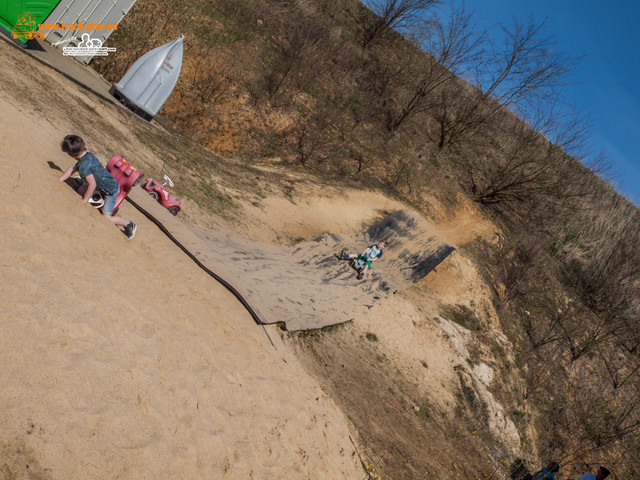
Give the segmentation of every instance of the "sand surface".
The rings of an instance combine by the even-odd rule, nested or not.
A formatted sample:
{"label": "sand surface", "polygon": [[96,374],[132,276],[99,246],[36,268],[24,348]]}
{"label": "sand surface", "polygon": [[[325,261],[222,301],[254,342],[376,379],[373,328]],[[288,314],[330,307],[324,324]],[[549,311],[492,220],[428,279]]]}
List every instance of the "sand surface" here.
{"label": "sand surface", "polygon": [[[275,245],[250,240],[223,229],[214,230],[185,224],[170,215],[143,191],[136,188],[129,194],[135,205],[143,213],[153,216],[154,224],[169,233],[171,238],[195,257],[197,261],[230,286],[230,290],[248,304],[248,308],[257,323],[264,324],[284,323],[288,330],[314,329],[349,321],[372,307],[375,302],[401,289],[405,289],[421,280],[447,257],[455,249],[445,237],[416,213],[408,210],[398,210],[357,235],[325,234],[313,240],[301,242],[291,246]],[[380,260],[373,263],[361,282],[356,279],[357,272],[350,261],[339,261],[338,254],[343,248],[352,253],[362,252],[369,245],[378,243],[385,238],[389,244]]]}
{"label": "sand surface", "polygon": [[[137,211],[125,204],[120,213],[140,225],[136,238],[130,241],[57,178],[71,162],[58,148],[63,135],[74,130],[72,109],[60,109],[59,116],[43,115],[29,104],[31,92],[0,90],[0,182],[1,220],[0,307],[0,444],[3,458],[1,478],[156,478],[357,478],[362,471],[349,436],[349,427],[342,413],[282,345],[276,329],[267,330],[257,326],[235,298],[191,262]],[[29,71],[28,59],[0,42],[3,58],[25,62],[16,68]],[[85,95],[52,73],[41,81],[53,81],[70,94]]]}
{"label": "sand surface", "polygon": [[[103,161],[120,152],[142,169],[161,169],[162,161],[135,133],[142,122],[38,64],[4,41],[0,41],[5,67],[0,73],[0,180],[1,220],[0,307],[0,435],[0,478],[66,478],[180,479],[209,478],[356,479],[365,477],[352,441],[363,450],[352,424],[328,394],[329,387],[309,375],[277,326],[258,326],[237,299],[184,255],[162,232],[131,205],[124,203],[119,214],[139,224],[138,234],[131,242],[92,208],[82,204],[74,191],[57,178],[73,162],[58,149],[63,135],[81,134]],[[450,322],[430,320],[440,301],[486,306],[488,323],[493,321],[488,293],[479,288],[478,274],[464,256],[457,251],[425,279],[419,280],[444,258],[439,249],[460,246],[479,235],[491,240],[495,233],[474,208],[443,216],[436,230],[422,223],[389,250],[364,282],[358,283],[348,265],[331,258],[339,244],[358,251],[381,233],[366,228],[407,207],[374,192],[296,192],[295,203],[278,195],[264,197],[259,207],[247,208],[235,230],[198,225],[195,204],[185,199],[188,227],[177,222],[139,191],[133,196],[165,223],[222,276],[241,290],[267,321],[286,321],[290,329],[320,325],[317,320],[354,318],[352,344],[338,341],[327,357],[345,355],[346,360],[367,362],[352,347],[360,336],[376,331],[388,356],[440,409],[452,409],[457,387],[455,368],[465,367],[464,334]],[[417,282],[432,292],[426,297],[409,287],[403,296],[391,294]],[[372,415],[365,401],[349,418]],[[252,269],[256,250],[270,269]],[[273,245],[281,237],[302,239],[293,246]],[[420,258],[408,263],[406,256],[418,252]],[[362,398],[361,386],[355,385],[352,394]],[[389,428],[393,431],[395,419],[388,417]],[[410,238],[421,230],[420,240]]]}

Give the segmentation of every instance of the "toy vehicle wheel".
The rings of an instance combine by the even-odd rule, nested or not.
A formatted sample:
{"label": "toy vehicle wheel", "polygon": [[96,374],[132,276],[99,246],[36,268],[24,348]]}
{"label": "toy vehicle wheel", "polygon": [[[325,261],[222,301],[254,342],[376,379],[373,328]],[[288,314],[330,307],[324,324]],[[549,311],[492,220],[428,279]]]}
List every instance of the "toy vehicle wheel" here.
{"label": "toy vehicle wheel", "polygon": [[156,201],[160,201],[160,195],[155,191],[148,191],[149,195],[153,197]]}
{"label": "toy vehicle wheel", "polygon": [[174,216],[176,216],[179,212],[180,211],[178,207],[174,206],[168,208],[169,213],[170,213]]}

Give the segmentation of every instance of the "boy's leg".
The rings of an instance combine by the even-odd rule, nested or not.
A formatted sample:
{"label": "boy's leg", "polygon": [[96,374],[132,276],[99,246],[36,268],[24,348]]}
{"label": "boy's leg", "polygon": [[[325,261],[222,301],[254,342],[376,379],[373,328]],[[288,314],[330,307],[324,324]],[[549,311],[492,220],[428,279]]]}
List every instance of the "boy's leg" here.
{"label": "boy's leg", "polygon": [[105,212],[103,212],[103,216],[116,225],[126,227],[130,222],[127,220],[117,216],[110,215]]}
{"label": "boy's leg", "polygon": [[352,254],[350,255],[346,253],[346,249],[342,249],[338,256],[338,259],[344,260],[348,260],[356,257],[356,254]]}
{"label": "boy's leg", "polygon": [[137,229],[137,225],[132,222],[116,216],[106,214],[104,211],[103,214],[107,219],[113,223],[118,226],[123,226],[125,235],[130,239],[135,235]]}
{"label": "boy's leg", "polygon": [[115,207],[115,203],[118,195],[118,190],[116,193],[112,195],[105,196],[105,202],[102,210],[103,216],[113,223],[118,226],[123,226],[125,235],[130,239],[134,237],[137,227],[133,222],[132,222],[119,217],[113,215],[113,211]]}
{"label": "boy's leg", "polygon": [[362,279],[371,264],[371,261],[367,261],[362,269],[358,274],[357,278],[360,279]]}
{"label": "boy's leg", "polygon": [[356,257],[356,254],[347,254],[345,249],[343,249],[342,252],[342,258],[346,260],[347,259],[351,259]]}
{"label": "boy's leg", "polygon": [[121,226],[125,226],[130,222],[120,217],[114,216],[113,213],[119,190],[115,190],[117,191],[112,195],[104,195],[105,201],[102,210],[103,216],[116,225]]}

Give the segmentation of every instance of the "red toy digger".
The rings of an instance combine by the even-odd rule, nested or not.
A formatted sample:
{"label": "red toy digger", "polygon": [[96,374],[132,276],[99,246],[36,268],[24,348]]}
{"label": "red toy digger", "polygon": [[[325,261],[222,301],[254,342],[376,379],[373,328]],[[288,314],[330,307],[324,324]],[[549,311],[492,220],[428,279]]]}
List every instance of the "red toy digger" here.
{"label": "red toy digger", "polygon": [[[115,178],[119,185],[120,189],[113,212],[114,215],[118,212],[119,206],[131,190],[131,188],[141,180],[143,176],[142,172],[136,169],[120,155],[116,155],[111,158],[106,167],[109,172]],[[104,204],[104,196],[97,190],[93,195],[89,202],[95,208],[100,209]]]}
{"label": "red toy digger", "polygon": [[[140,183],[144,176],[142,172],[136,169],[120,155],[115,155],[108,163],[106,167],[109,172],[114,176],[120,187],[120,191],[117,198],[113,214],[115,215],[120,205],[124,199],[130,192],[132,187]],[[165,182],[162,185],[150,178],[140,185],[143,189],[149,193],[153,198],[164,206],[174,216],[178,214],[181,210],[181,202],[174,196],[170,192],[166,187],[167,184],[171,187],[175,186],[169,177],[164,175]],[[100,192],[95,192],[89,203],[99,210],[104,204],[104,198]]]}

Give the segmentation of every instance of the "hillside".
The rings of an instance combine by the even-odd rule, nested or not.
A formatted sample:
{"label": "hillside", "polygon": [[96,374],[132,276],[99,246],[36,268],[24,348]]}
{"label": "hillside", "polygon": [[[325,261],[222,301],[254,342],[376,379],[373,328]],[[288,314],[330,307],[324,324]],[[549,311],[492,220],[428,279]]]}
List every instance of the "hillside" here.
{"label": "hillside", "polygon": [[[130,242],[94,210],[81,204],[73,190],[56,179],[68,161],[59,149],[61,131],[75,131],[94,139],[95,151],[105,154],[118,143],[135,159],[144,156],[145,146],[129,149],[121,140],[137,143],[130,131],[136,119],[83,93],[76,87],[1,41],[2,55],[13,67],[3,71],[3,82],[23,81],[17,72],[24,66],[39,73],[30,84],[30,98],[13,88],[1,93],[3,204],[2,222],[6,229],[0,240],[6,261],[2,268],[2,364],[9,368],[2,369],[2,467],[2,478],[198,478],[209,475],[219,478],[313,477],[320,470],[336,478],[358,476],[360,468],[348,438],[349,429],[343,414],[301,367],[272,331],[275,346],[231,295],[181,254],[162,233],[131,207],[123,206],[123,213],[141,225],[137,237]],[[100,143],[100,132],[119,128],[123,135],[108,146]],[[83,119],[96,128],[81,128],[75,123]],[[44,94],[51,85],[57,86],[55,96]]]}
{"label": "hillside", "polygon": [[[640,211],[603,179],[607,176],[606,160],[588,149],[589,125],[557,91],[574,61],[546,33],[543,24],[514,20],[501,39],[474,29],[473,16],[459,8],[444,14],[444,21],[428,11],[405,22],[401,36],[356,0],[171,2],[148,0],[138,2],[112,40],[119,54],[94,62],[95,69],[114,82],[143,51],[185,34],[185,60],[181,80],[157,121],[221,155],[245,163],[245,167],[279,171],[325,185],[376,190],[423,214],[443,232],[443,222],[450,222],[452,232],[444,232],[459,250],[415,288],[401,291],[431,324],[445,318],[468,330],[475,344],[468,359],[452,373],[457,407],[426,417],[446,423],[426,422],[451,437],[459,418],[489,428],[481,380],[465,376],[486,364],[496,373],[489,389],[518,430],[522,451],[499,448],[504,433],[458,452],[447,442],[448,448],[477,467],[490,457],[485,448],[497,448],[499,458],[523,457],[530,470],[555,458],[561,465],[561,477],[571,478],[602,463],[612,467],[614,479],[640,476],[640,325]],[[355,323],[348,329],[310,336],[313,343],[304,347],[316,376],[333,384],[336,397],[351,420],[356,418],[361,395],[342,393],[357,371],[333,378],[336,369],[322,369],[343,357],[323,351],[342,342],[352,328],[374,342],[374,376],[388,352],[381,345],[397,347],[395,330],[387,340],[370,331],[361,332]],[[420,375],[402,386],[407,405],[418,406],[426,379]],[[380,440],[395,431],[391,421],[385,430],[362,417],[356,427]],[[395,462],[393,478],[416,478],[416,471]],[[305,186],[281,184],[285,197],[294,202]],[[397,406],[397,386],[383,386]],[[404,2],[366,2],[379,8]],[[411,465],[423,465],[417,449]],[[161,28],[153,28],[157,17],[165,20]],[[360,389],[374,396],[363,379]],[[441,278],[447,289],[430,284]],[[388,450],[383,440],[375,451]],[[208,197],[219,204],[219,194]],[[202,184],[201,193],[213,187]]]}
{"label": "hillside", "polygon": [[[119,53],[93,65],[113,81],[139,53],[182,32],[188,36],[183,79],[157,121],[149,123],[77,86],[7,43],[0,42],[6,66],[1,72],[0,113],[5,205],[0,243],[9,255],[2,266],[2,361],[12,367],[3,372],[2,474],[9,478],[390,478],[507,478],[510,464],[519,457],[533,470],[553,459],[562,464],[559,479],[572,478],[600,463],[614,468],[613,478],[632,478],[637,471],[638,433],[638,252],[640,215],[593,173],[491,100],[479,104],[486,115],[469,137],[456,129],[456,119],[471,119],[462,102],[439,119],[453,128],[439,131],[436,105],[400,121],[399,110],[383,110],[408,95],[413,70],[394,78],[391,66],[429,63],[405,42],[387,36],[363,49],[354,39],[358,11],[350,1],[174,3],[140,0],[113,40]],[[258,326],[233,296],[202,271],[128,203],[121,213],[141,226],[130,242],[56,179],[70,160],[58,148],[66,133],[79,133],[103,161],[119,152],[152,178],[170,174],[185,208],[171,228],[200,233],[192,246],[204,257],[219,249],[218,267],[235,282],[245,279],[259,307],[301,288],[314,292],[314,275],[283,275],[279,269],[314,259],[294,257],[327,233],[350,239],[395,211],[410,210],[458,248],[424,278],[381,295],[374,292],[346,324],[289,332],[276,325]],[[259,242],[274,271],[252,272],[251,264],[225,259],[227,238],[253,252]],[[317,32],[328,17],[333,28],[290,58],[299,32]],[[448,103],[458,89],[471,101],[479,92],[454,78],[437,96]],[[325,305],[348,303],[342,287],[317,289]],[[399,259],[390,255],[360,287],[367,288]],[[162,30],[147,24],[158,17],[166,20]],[[154,207],[140,190],[132,197]],[[282,58],[300,61],[287,70]]]}
{"label": "hillside", "polygon": [[[314,333],[285,335],[275,327],[258,327],[231,294],[202,272],[137,211],[125,204],[121,213],[140,224],[135,240],[129,241],[91,209],[81,205],[75,193],[57,178],[69,161],[59,149],[60,135],[71,130],[84,136],[101,158],[120,151],[147,172],[159,171],[159,160],[139,136],[162,137],[163,132],[96,98],[3,41],[0,47],[9,67],[2,72],[2,129],[4,201],[13,208],[3,210],[2,250],[12,255],[3,266],[2,327],[4,375],[2,426],[3,475],[12,478],[105,478],[193,478],[209,474],[234,478],[275,476],[279,478],[357,478],[363,471],[359,458],[391,477],[423,468],[460,478],[487,468],[466,459],[456,459],[445,445],[446,430],[426,428],[430,414],[454,408],[457,383],[454,367],[464,367],[465,341],[448,339],[466,335],[461,327],[418,310],[410,293],[393,296],[377,304],[364,318],[343,326],[336,345],[323,345],[321,354],[343,360],[358,381],[335,391],[332,383],[313,380],[299,362],[314,372],[305,345],[314,350]],[[278,242],[278,238],[313,237],[324,231],[355,233],[364,219],[373,223],[381,211],[397,209],[403,205],[376,193],[342,189],[331,194],[300,177],[292,201],[280,192],[264,197],[260,206],[249,204],[230,222],[203,212],[201,226],[209,220],[253,238]],[[463,210],[439,226],[461,245],[479,234],[492,236],[491,227],[480,220],[475,210]],[[372,418],[378,408],[383,432],[400,438],[398,445],[387,445],[383,465],[375,457],[383,454],[380,433],[362,443],[356,423]],[[469,293],[475,275],[467,260],[454,254],[455,275],[470,276],[456,301],[475,301]],[[343,395],[350,396],[360,417],[348,422],[335,403]],[[445,436],[433,453],[444,457],[416,463],[432,436]],[[432,369],[430,378],[410,375],[412,386],[403,377],[417,366]],[[381,366],[369,374],[363,362],[385,357]],[[461,445],[475,434],[466,430],[454,433]],[[39,73],[27,83],[18,73],[25,68]],[[403,324],[390,325],[387,319],[406,311]],[[427,401],[426,392],[435,385],[447,388]],[[407,436],[396,433],[398,417],[406,422]],[[432,286],[451,280],[450,266]],[[425,438],[418,443],[404,443],[418,432]],[[377,398],[369,398],[362,388],[378,390]],[[321,215],[330,202],[332,216]],[[184,217],[194,222],[196,213]],[[424,338],[416,345],[414,335]]]}

